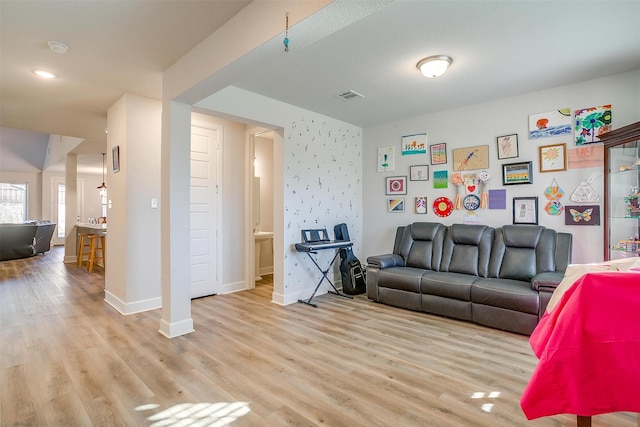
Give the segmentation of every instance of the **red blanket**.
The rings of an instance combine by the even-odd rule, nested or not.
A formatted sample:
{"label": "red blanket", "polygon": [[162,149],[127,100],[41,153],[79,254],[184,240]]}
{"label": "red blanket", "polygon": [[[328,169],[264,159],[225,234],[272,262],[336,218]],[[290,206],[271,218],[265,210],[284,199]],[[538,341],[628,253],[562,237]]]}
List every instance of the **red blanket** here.
{"label": "red blanket", "polygon": [[539,359],[539,363],[521,398],[521,406],[527,418],[532,419],[564,413],[585,416],[621,411],[640,412],[640,274],[631,272],[587,273],[576,281],[563,295],[553,310],[543,316],[530,338],[531,347]]}

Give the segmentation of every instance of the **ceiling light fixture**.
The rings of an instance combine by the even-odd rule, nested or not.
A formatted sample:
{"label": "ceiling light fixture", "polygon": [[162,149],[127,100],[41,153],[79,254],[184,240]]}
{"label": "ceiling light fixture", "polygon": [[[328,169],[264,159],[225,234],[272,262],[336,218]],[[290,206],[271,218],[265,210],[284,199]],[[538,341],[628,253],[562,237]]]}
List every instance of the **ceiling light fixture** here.
{"label": "ceiling light fixture", "polygon": [[442,55],[437,55],[424,58],[417,63],[417,67],[425,77],[430,78],[435,78],[440,76],[444,74],[452,63],[452,59],[448,56]]}
{"label": "ceiling light fixture", "polygon": [[100,190],[101,190],[101,192],[107,189],[107,187],[105,183],[105,157],[106,153],[101,153],[102,157],[102,177],[103,177],[101,185],[96,188]]}
{"label": "ceiling light fixture", "polygon": [[47,71],[35,69],[31,71],[32,72],[42,78],[49,79],[53,79],[58,78],[58,75],[55,74]]}
{"label": "ceiling light fixture", "polygon": [[57,53],[64,54],[68,50],[68,46],[63,43],[55,41],[49,41],[48,44],[51,50]]}

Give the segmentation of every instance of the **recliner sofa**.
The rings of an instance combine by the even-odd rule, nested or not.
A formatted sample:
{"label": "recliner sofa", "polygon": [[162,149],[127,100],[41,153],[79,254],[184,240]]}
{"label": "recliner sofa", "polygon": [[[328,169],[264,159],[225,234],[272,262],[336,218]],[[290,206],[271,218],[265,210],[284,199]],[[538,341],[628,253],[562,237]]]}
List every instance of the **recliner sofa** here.
{"label": "recliner sofa", "polygon": [[50,250],[50,244],[56,224],[49,221],[34,221],[16,224],[10,223],[0,224],[0,261],[30,257]]}
{"label": "recliner sofa", "polygon": [[367,297],[378,302],[412,310],[435,314],[468,321],[529,336],[544,312],[555,287],[561,282],[566,268],[571,261],[572,235],[535,225],[505,225],[496,229],[485,225],[455,224],[449,226],[431,222],[418,222],[397,228],[393,253],[367,257]]}

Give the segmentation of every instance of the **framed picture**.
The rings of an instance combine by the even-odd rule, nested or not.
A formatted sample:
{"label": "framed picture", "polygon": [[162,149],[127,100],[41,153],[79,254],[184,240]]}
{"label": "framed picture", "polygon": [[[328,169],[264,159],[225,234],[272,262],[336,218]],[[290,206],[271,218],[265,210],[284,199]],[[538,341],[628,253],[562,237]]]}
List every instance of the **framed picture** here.
{"label": "framed picture", "polygon": [[377,172],[391,172],[395,170],[395,146],[389,146],[387,147],[382,147],[378,148],[378,161]]}
{"label": "framed picture", "polygon": [[565,142],[560,144],[556,144],[541,146],[539,148],[539,169],[541,173],[546,172],[563,171],[567,170],[567,152]]}
{"label": "framed picture", "polygon": [[565,206],[565,225],[581,225],[585,226],[594,225],[600,225],[600,212],[599,205],[582,205],[578,206]]}
{"label": "framed picture", "polygon": [[446,164],[447,162],[446,143],[441,143],[439,144],[435,144],[430,146],[431,165]]}
{"label": "framed picture", "polygon": [[387,206],[388,212],[393,213],[397,213],[404,212],[405,210],[405,199],[403,198],[391,198],[387,199]]}
{"label": "framed picture", "polygon": [[530,160],[529,162],[511,163],[502,165],[503,185],[526,184],[533,184],[532,171],[532,163]]}
{"label": "framed picture", "polygon": [[511,134],[497,137],[497,145],[498,159],[502,159],[515,158],[519,156],[518,145],[518,134]]}
{"label": "framed picture", "polygon": [[402,137],[402,155],[421,154],[426,154],[427,136],[426,132],[419,134],[407,135]]}
{"label": "framed picture", "polygon": [[119,145],[117,145],[112,148],[112,156],[113,172],[116,173],[120,171],[120,160]]}
{"label": "framed picture", "polygon": [[411,165],[410,168],[410,181],[429,181],[429,165]]}
{"label": "framed picture", "polygon": [[483,169],[487,169],[489,166],[489,156],[488,158],[489,148],[488,144],[481,146],[477,146],[457,149],[453,149],[453,167],[454,171],[461,171]]}
{"label": "framed picture", "polygon": [[538,197],[513,197],[513,224],[525,224],[538,225]]}
{"label": "framed picture", "polygon": [[427,214],[427,208],[428,198],[425,196],[418,196],[420,197],[415,197],[415,210],[416,214]]}
{"label": "framed picture", "polygon": [[386,195],[403,195],[407,194],[407,189],[406,184],[407,176],[396,176],[392,177],[386,177]]}

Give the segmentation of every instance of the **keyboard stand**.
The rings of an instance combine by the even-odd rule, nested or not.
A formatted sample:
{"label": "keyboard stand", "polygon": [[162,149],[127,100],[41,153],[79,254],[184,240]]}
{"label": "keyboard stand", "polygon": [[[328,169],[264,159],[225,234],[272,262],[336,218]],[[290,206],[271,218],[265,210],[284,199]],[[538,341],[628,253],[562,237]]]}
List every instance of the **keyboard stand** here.
{"label": "keyboard stand", "polygon": [[345,294],[339,291],[332,282],[327,275],[331,269],[339,253],[336,249],[334,256],[328,266],[324,271],[319,265],[316,260],[311,254],[317,254],[317,251],[309,250],[302,250],[298,250],[306,252],[309,257],[313,262],[317,268],[322,274],[322,277],[315,288],[311,296],[307,300],[299,299],[298,302],[306,304],[311,306],[317,309],[317,305],[311,302],[318,290],[323,281],[326,279],[334,290],[328,290],[329,293],[337,295],[346,298],[353,299],[353,297]]}

